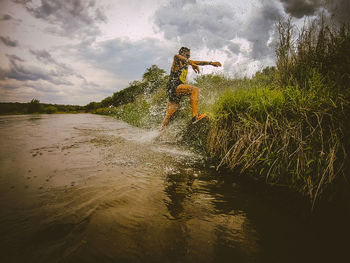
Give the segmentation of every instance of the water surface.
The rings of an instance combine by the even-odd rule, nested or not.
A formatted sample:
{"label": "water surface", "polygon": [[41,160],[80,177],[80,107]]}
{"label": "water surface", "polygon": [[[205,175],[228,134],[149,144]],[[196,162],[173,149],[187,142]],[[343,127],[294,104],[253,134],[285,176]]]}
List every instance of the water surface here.
{"label": "water surface", "polygon": [[109,117],[86,114],[66,115],[24,115],[0,117],[0,136],[1,140],[0,155],[0,234],[1,262],[295,262],[320,262],[324,257],[323,249],[324,245],[317,235],[300,222],[281,213],[267,202],[244,190],[240,184],[217,173],[215,169],[202,158],[185,148],[156,141],[157,132],[141,130]]}

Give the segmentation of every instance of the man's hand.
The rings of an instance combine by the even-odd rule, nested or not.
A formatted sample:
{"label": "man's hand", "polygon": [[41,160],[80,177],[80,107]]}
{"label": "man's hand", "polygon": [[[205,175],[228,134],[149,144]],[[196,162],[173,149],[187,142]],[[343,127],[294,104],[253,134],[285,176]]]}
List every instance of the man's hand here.
{"label": "man's hand", "polygon": [[193,63],[191,63],[191,65],[193,69],[197,74],[201,72],[200,71],[199,66]]}
{"label": "man's hand", "polygon": [[209,64],[215,67],[221,67],[222,66],[220,62],[212,62]]}

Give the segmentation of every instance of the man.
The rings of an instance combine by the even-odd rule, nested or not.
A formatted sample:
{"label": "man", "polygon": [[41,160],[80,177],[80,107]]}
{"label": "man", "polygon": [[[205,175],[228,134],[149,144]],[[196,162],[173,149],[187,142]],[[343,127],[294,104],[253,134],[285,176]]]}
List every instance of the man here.
{"label": "man", "polygon": [[208,114],[198,114],[198,102],[199,88],[186,84],[186,78],[188,70],[188,66],[191,65],[192,69],[197,73],[200,73],[199,66],[210,65],[216,67],[220,67],[222,63],[218,62],[197,61],[189,60],[190,56],[190,49],[186,47],[181,47],[178,54],[175,55],[172,65],[168,83],[167,86],[167,93],[168,99],[167,110],[166,115],[161,125],[162,131],[169,122],[171,117],[177,110],[182,96],[185,95],[190,95],[190,101],[192,108],[192,122],[194,123],[206,117]]}

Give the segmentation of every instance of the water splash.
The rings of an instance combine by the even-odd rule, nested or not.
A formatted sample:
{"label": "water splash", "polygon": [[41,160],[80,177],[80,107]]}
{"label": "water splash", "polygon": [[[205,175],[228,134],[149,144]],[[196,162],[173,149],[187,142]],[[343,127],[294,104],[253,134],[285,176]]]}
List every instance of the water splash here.
{"label": "water splash", "polygon": [[134,141],[142,143],[151,143],[155,142],[158,137],[159,139],[160,134],[161,134],[159,130],[151,130],[149,131],[142,131],[139,133],[134,137]]}

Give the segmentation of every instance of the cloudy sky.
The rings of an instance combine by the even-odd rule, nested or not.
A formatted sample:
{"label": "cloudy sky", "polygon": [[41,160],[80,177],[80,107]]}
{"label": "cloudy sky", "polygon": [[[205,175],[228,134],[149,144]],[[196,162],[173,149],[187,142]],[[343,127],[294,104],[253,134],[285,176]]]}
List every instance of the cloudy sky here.
{"label": "cloudy sky", "polygon": [[274,44],[276,37],[274,26],[281,16],[291,15],[296,23],[302,24],[306,16],[313,16],[322,9],[342,20],[347,20],[350,12],[349,0],[181,0],[29,0],[0,0],[0,102],[27,102],[33,98],[49,103],[84,105],[92,101],[98,101],[124,88],[133,80],[140,80],[145,69],[155,64],[169,72],[172,57],[182,45],[190,47],[193,59],[208,60],[217,60],[224,64],[222,68],[205,67],[201,74],[216,72],[234,76],[250,76],[265,66],[274,65]]}

